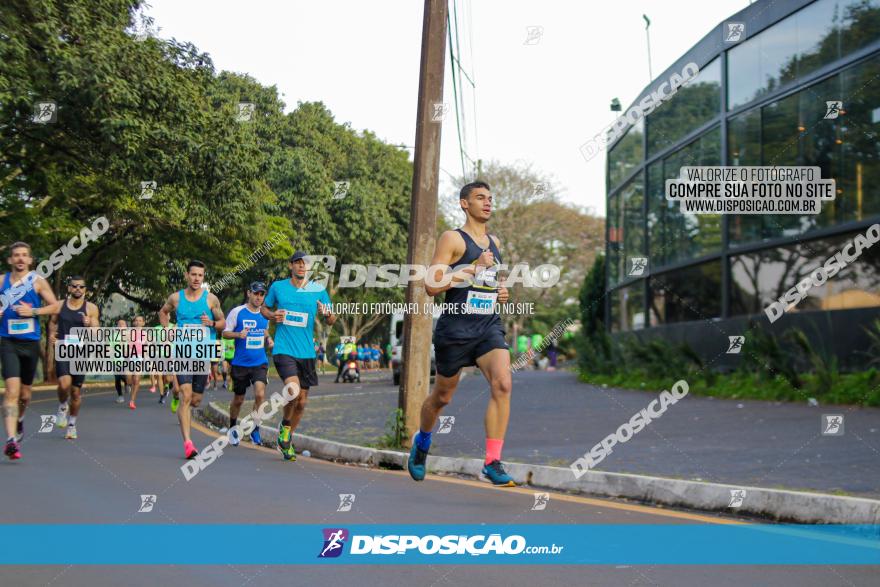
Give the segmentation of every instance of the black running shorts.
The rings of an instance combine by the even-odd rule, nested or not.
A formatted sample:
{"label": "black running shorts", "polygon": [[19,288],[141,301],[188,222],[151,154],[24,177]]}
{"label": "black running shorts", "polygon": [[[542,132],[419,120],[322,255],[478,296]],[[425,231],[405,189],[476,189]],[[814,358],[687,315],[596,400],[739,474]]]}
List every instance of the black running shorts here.
{"label": "black running shorts", "polygon": [[185,375],[180,374],[176,375],[179,386],[190,384],[192,387],[192,392],[195,393],[202,394],[207,386],[208,376],[207,374],[203,375],[195,375],[189,374]]}
{"label": "black running shorts", "polygon": [[435,336],[434,341],[436,365],[436,372],[445,377],[453,377],[464,367],[476,365],[476,360],[480,357],[495,349],[510,350],[504,336],[504,331],[499,327],[492,327],[479,338],[468,340],[450,340]]}
{"label": "black running shorts", "polygon": [[232,365],[231,375],[233,386],[233,391],[235,395],[245,395],[247,388],[251,385],[260,382],[267,385],[267,378],[268,364],[249,367]]}
{"label": "black running shorts", "polygon": [[72,386],[79,388],[83,386],[85,379],[85,375],[71,375],[70,370],[70,361],[56,361],[56,373],[57,377],[70,376],[72,379]]}
{"label": "black running shorts", "polygon": [[3,337],[0,341],[0,363],[2,363],[2,375],[3,379],[20,378],[22,385],[32,385],[36,373],[39,357],[39,341],[9,338]]}
{"label": "black running shorts", "polygon": [[295,358],[290,355],[273,355],[273,359],[277,372],[283,381],[290,377],[295,376],[299,377],[299,384],[302,389],[307,389],[319,385],[316,369],[316,361],[314,358],[306,359]]}

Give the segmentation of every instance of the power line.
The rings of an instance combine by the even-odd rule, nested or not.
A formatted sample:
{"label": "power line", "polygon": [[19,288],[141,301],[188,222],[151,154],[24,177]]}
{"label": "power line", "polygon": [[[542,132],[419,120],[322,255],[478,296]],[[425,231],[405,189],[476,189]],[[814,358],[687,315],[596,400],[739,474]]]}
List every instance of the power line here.
{"label": "power line", "polygon": [[453,0],[453,21],[455,24],[456,61],[458,66],[459,76],[458,80],[459,86],[459,99],[461,106],[461,115],[463,131],[463,142],[466,152],[468,147],[466,113],[464,106],[464,91],[462,85],[462,76],[466,76],[468,80],[473,86],[473,82],[461,66],[460,57],[461,53],[459,41],[460,35],[458,26],[457,5],[456,0]]}
{"label": "power line", "polygon": [[[473,72],[469,73],[462,64],[461,59],[460,34],[457,12],[457,1],[453,0],[452,12],[447,14],[447,29],[450,48],[450,67],[452,75],[458,141],[463,175],[466,179],[469,175],[465,160],[475,164],[474,159],[468,155],[469,147],[467,117],[465,103],[465,96],[463,79],[467,80],[472,89],[472,100],[474,111],[474,133],[476,137],[476,113],[475,84]],[[472,59],[473,53],[472,28],[469,24],[467,31],[471,40],[469,48]],[[468,14],[468,20],[472,23],[472,17]],[[455,29],[455,39],[451,36]],[[475,165],[470,169],[475,170]]]}
{"label": "power line", "polygon": [[453,90],[455,106],[455,114],[462,172],[463,176],[467,178],[464,162],[464,148],[462,142],[461,122],[460,118],[458,93],[458,78],[456,75],[456,69],[453,40],[452,39],[452,31],[451,16],[447,11],[447,31],[449,40],[450,64],[453,81]]}
{"label": "power line", "polygon": [[[472,2],[468,0],[466,4],[467,8],[467,32],[469,41],[468,46],[470,54],[470,60],[471,74],[475,79],[475,63],[473,49],[473,31]],[[473,110],[475,151],[479,160],[479,151],[478,130],[479,126],[477,122],[476,91],[476,85],[472,80],[472,98]]]}

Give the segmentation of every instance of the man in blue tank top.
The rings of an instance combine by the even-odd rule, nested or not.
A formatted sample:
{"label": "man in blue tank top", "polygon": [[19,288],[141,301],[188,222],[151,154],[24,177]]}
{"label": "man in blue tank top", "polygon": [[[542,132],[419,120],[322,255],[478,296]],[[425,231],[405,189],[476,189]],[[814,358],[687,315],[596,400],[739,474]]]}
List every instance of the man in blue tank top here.
{"label": "man in blue tank top", "polygon": [[296,461],[295,448],[292,442],[292,435],[303,415],[307,400],[309,388],[319,384],[315,362],[316,356],[313,343],[315,319],[319,314],[329,326],[335,323],[336,317],[332,314],[329,295],[324,287],[308,280],[307,254],[297,250],[288,262],[292,278],[274,282],[270,287],[261,311],[265,318],[276,321],[273,357],[276,370],[295,399],[284,406],[283,417],[278,438],[278,448],[285,460]]}
{"label": "man in blue tank top", "polygon": [[[186,280],[188,287],[170,295],[159,312],[159,320],[163,327],[169,326],[171,311],[175,312],[178,328],[185,328],[189,326],[200,326],[207,327],[211,335],[211,339],[215,341],[217,332],[225,327],[224,314],[217,297],[202,286],[205,280],[205,263],[192,259],[187,266]],[[184,443],[184,454],[187,459],[193,459],[198,453],[190,437],[191,419],[191,409],[199,406],[207,383],[208,375],[176,374],[182,403],[177,412]]]}
{"label": "man in blue tank top", "polygon": [[501,452],[509,418],[511,387],[510,357],[500,316],[496,311],[496,304],[506,302],[509,296],[507,289],[498,285],[497,278],[498,265],[502,262],[498,238],[488,234],[486,225],[491,215],[492,197],[488,184],[479,181],[465,185],[460,192],[460,205],[467,217],[462,229],[444,232],[437,243],[431,263],[432,275],[426,276],[425,289],[434,298],[445,291],[445,308],[436,325],[433,340],[436,358],[436,377],[433,389],[422,405],[419,431],[414,437],[408,464],[409,473],[415,481],[424,480],[432,430],[442,410],[453,398],[463,367],[476,365],[490,384],[490,398],[485,417],[486,455],[482,472],[495,486],[516,486],[501,464]]}
{"label": "man in blue tank top", "polygon": [[0,360],[5,387],[3,404],[7,437],[4,453],[12,460],[21,459],[19,444],[23,437],[23,426],[24,414],[31,397],[31,388],[39,360],[40,324],[38,316],[58,314],[60,305],[46,279],[29,270],[33,260],[30,246],[23,242],[15,242],[9,248],[8,262],[11,271],[3,275],[0,290],[2,301],[0,305]]}
{"label": "man in blue tank top", "polygon": [[261,418],[258,411],[265,398],[265,390],[267,383],[268,360],[265,348],[271,349],[273,342],[268,333],[269,320],[260,311],[267,292],[266,284],[261,281],[251,283],[247,292],[247,303],[233,308],[227,317],[222,337],[234,340],[234,354],[231,360],[231,374],[234,396],[229,409],[230,425],[230,441],[233,446],[239,445],[237,420],[248,387],[253,383],[254,389],[253,420],[254,428],[250,435],[251,440],[256,446],[261,444],[260,430]]}

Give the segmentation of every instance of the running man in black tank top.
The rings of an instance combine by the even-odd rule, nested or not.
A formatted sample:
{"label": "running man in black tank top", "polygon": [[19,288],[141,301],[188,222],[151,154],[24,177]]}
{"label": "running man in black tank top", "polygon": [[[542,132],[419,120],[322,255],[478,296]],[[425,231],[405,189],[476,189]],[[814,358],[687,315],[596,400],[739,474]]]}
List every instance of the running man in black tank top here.
{"label": "running man in black tank top", "polygon": [[491,214],[492,198],[488,184],[480,181],[464,185],[460,193],[460,204],[466,215],[466,222],[461,229],[444,232],[437,243],[431,263],[432,276],[427,276],[425,287],[428,294],[434,298],[445,291],[444,304],[453,304],[451,311],[444,309],[437,323],[434,336],[437,375],[433,389],[422,405],[420,431],[415,435],[408,463],[408,470],[415,481],[423,480],[432,431],[442,410],[452,400],[463,367],[476,365],[490,383],[490,398],[485,417],[486,447],[483,475],[497,486],[516,486],[501,464],[501,452],[509,418],[511,387],[510,357],[500,316],[496,311],[496,305],[507,301],[510,293],[497,282],[498,265],[502,262],[498,238],[488,234],[486,226]]}
{"label": "running man in black tank top", "polygon": [[[68,279],[68,297],[62,302],[60,313],[51,317],[49,331],[50,343],[54,346],[55,341],[69,340],[71,328],[92,327],[99,327],[99,311],[96,305],[85,300],[86,289],[85,280],[76,274]],[[77,438],[76,424],[81,404],[81,393],[86,375],[71,375],[69,361],[56,361],[56,373],[58,380],[59,409],[56,418],[56,426],[68,429],[65,438],[72,440]]]}

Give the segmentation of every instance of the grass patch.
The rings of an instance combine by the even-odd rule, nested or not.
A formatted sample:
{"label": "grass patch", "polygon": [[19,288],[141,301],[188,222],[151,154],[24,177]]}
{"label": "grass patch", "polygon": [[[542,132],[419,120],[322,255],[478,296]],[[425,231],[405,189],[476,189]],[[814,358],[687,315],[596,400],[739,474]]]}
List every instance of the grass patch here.
{"label": "grass patch", "polygon": [[679,379],[683,378],[688,382],[690,394],[728,399],[751,399],[771,401],[806,402],[808,398],[815,398],[824,404],[842,404],[880,407],[880,373],[874,369],[863,372],[837,375],[829,387],[827,378],[812,373],[800,374],[803,386],[796,390],[784,376],[767,379],[751,373],[735,372],[727,374],[711,373],[708,377],[702,373],[691,373],[676,377],[657,377],[638,372],[625,372],[611,375],[580,372],[579,379],[586,383],[631,389],[657,391],[668,388]]}

